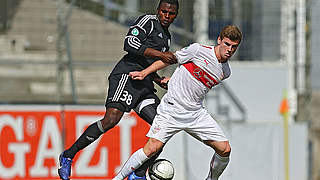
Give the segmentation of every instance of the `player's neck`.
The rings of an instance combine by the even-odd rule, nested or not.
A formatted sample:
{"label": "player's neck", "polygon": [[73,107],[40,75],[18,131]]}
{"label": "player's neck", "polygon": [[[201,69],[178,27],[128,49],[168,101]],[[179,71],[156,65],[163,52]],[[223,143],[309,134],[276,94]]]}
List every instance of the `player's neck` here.
{"label": "player's neck", "polygon": [[229,60],[227,59],[223,59],[220,53],[219,54],[220,45],[214,47],[214,51],[219,63],[225,63]]}
{"label": "player's neck", "polygon": [[221,63],[221,57],[219,51],[219,45],[214,47],[214,52],[217,58],[219,63]]}

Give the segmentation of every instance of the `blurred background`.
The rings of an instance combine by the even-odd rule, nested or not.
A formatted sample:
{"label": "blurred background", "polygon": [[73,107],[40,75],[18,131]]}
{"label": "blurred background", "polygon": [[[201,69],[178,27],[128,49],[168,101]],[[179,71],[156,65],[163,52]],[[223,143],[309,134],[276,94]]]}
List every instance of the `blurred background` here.
{"label": "blurred background", "polygon": [[[222,27],[231,24],[237,25],[243,33],[243,40],[237,52],[231,59],[232,76],[208,94],[205,101],[206,108],[224,128],[230,139],[233,150],[231,162],[221,180],[239,179],[295,180],[320,180],[320,56],[317,47],[320,41],[320,10],[320,0],[180,0],[179,15],[170,29],[173,39],[171,52],[195,42],[206,44],[214,44]],[[77,137],[76,130],[67,131],[65,127],[69,123],[64,113],[77,109],[77,113],[81,114],[82,110],[95,109],[100,117],[103,109],[108,86],[107,78],[114,66],[124,55],[123,40],[131,23],[140,15],[147,13],[155,14],[159,1],[155,0],[0,0],[0,117],[1,153],[0,170],[9,174],[0,173],[0,179],[57,179],[56,168],[57,162],[55,157],[73,140],[66,140],[68,132]],[[10,143],[24,142],[31,144],[28,152],[40,153],[38,148],[32,146],[32,140],[26,141],[21,137],[26,131],[21,132],[12,130],[21,115],[23,127],[36,127],[39,108],[42,112],[58,112],[56,119],[58,137],[56,149],[49,135],[46,149],[55,151],[48,155],[49,163],[37,164],[44,167],[52,167],[51,171],[42,174],[32,173],[32,169],[38,160],[27,160],[15,168],[15,161]],[[182,180],[205,179],[212,151],[200,143],[182,133],[173,139],[162,155],[173,161],[176,168],[175,179]],[[92,176],[80,168],[74,171],[74,176],[81,179],[87,179]],[[162,75],[170,76],[176,67],[172,66],[160,71]],[[114,172],[95,176],[97,180],[112,176]],[[124,158],[134,151],[134,147],[120,157]],[[160,97],[166,92],[157,88]],[[15,112],[32,113],[25,116]],[[137,143],[131,139],[127,143]],[[82,121],[76,118],[75,122]]]}

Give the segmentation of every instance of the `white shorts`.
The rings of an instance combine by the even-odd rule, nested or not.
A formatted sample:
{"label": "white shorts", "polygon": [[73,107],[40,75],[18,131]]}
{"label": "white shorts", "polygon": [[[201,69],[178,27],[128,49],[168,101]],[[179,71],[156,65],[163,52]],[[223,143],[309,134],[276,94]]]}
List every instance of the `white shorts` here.
{"label": "white shorts", "polygon": [[210,115],[204,108],[200,109],[197,111],[185,111],[185,113],[176,113],[177,111],[174,107],[170,107],[170,104],[163,102],[162,100],[157,110],[157,114],[149,131],[147,134],[148,137],[154,138],[164,143],[165,143],[174,135],[182,130],[183,130],[192,136],[201,141],[207,140],[222,141],[228,141],[224,133],[221,128],[218,124]]}

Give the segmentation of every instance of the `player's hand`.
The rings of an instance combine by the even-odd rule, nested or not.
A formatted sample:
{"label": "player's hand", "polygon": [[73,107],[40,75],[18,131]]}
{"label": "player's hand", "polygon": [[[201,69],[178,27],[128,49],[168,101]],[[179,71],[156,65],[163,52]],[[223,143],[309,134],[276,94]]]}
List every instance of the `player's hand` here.
{"label": "player's hand", "polygon": [[140,71],[132,71],[134,72],[130,72],[129,75],[133,80],[143,80],[145,77],[144,73]]}
{"label": "player's hand", "polygon": [[173,64],[177,63],[177,59],[173,52],[163,52],[162,55],[161,60],[165,63],[169,64]]}
{"label": "player's hand", "polygon": [[168,87],[168,83],[170,79],[170,77],[164,77],[160,78],[155,78],[153,79],[154,81],[155,82],[162,88],[166,89],[167,91]]}

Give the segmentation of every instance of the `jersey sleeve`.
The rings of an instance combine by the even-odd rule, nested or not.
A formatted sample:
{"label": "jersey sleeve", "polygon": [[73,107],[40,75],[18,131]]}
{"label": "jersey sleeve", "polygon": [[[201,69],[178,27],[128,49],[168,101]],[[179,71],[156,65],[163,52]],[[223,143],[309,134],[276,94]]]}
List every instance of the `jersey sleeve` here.
{"label": "jersey sleeve", "polygon": [[182,49],[175,52],[175,54],[177,58],[179,64],[182,64],[192,60],[193,56],[194,57],[198,50],[200,45],[198,43],[194,43],[192,44],[187,47],[182,48]]}
{"label": "jersey sleeve", "polygon": [[130,53],[138,54],[139,55],[143,55],[144,52],[147,47],[144,43],[148,36],[153,30],[153,22],[152,22],[155,17],[154,15],[144,15],[139,17],[129,29],[124,41],[124,50]]}

